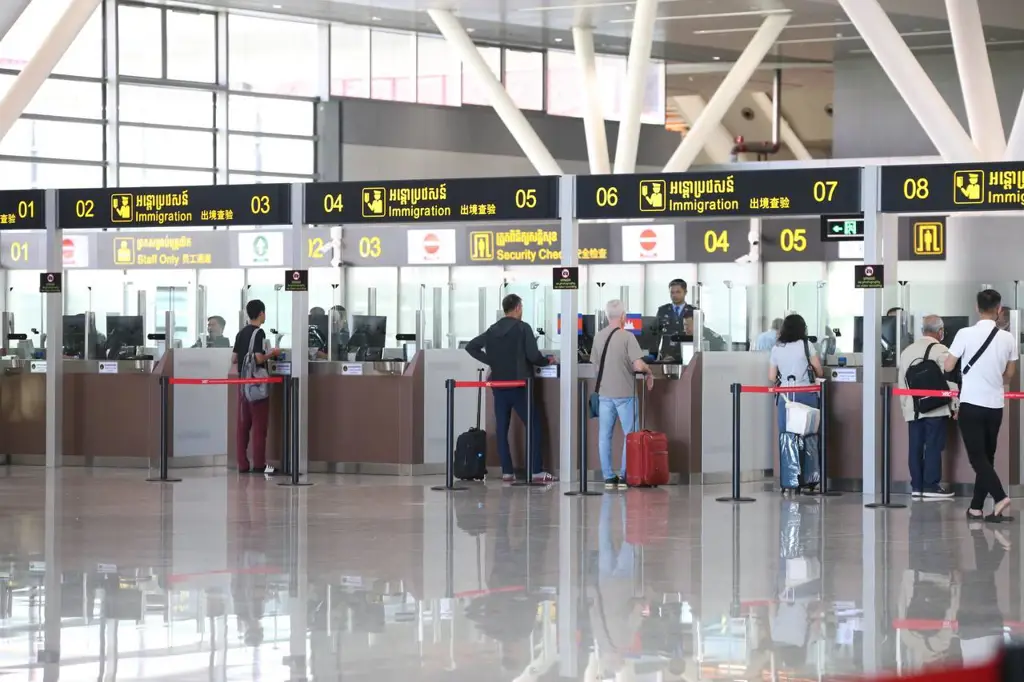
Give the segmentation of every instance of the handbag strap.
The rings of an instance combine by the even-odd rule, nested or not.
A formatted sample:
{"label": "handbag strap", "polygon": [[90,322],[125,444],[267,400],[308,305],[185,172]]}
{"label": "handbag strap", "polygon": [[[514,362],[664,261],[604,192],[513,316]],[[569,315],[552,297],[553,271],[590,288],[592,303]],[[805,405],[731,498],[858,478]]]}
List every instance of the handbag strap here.
{"label": "handbag strap", "polygon": [[993,329],[982,345],[966,365],[962,367],[961,373],[964,377],[968,373],[970,369],[987,349],[1000,329],[996,325]]}
{"label": "handbag strap", "polygon": [[601,355],[599,362],[599,369],[596,381],[594,392],[599,394],[599,391],[602,380],[607,354],[611,339],[615,332],[619,331],[618,326],[611,331],[603,349]]}

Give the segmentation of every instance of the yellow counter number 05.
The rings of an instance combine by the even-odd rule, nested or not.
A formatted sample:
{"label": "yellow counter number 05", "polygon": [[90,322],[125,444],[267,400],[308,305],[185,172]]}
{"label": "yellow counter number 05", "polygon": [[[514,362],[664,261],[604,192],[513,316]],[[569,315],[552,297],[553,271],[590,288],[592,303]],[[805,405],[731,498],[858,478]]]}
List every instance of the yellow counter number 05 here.
{"label": "yellow counter number 05", "polygon": [[531,209],[536,207],[537,203],[536,189],[517,189],[515,195],[515,200],[516,208],[523,209]]}
{"label": "yellow counter number 05", "polygon": [[806,250],[808,244],[806,234],[806,228],[786,228],[781,231],[780,238],[780,247],[785,252],[802,252]]}

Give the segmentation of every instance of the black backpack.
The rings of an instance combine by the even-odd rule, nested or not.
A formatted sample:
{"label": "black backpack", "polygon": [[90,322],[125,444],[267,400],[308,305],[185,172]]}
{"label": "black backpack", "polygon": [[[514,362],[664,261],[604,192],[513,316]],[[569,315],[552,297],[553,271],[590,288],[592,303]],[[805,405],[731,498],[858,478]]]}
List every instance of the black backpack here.
{"label": "black backpack", "polygon": [[[913,361],[905,372],[905,382],[908,388],[918,390],[925,390],[948,391],[949,387],[942,368],[933,360],[929,360],[930,349],[939,344],[937,342],[928,345],[922,358]],[[952,397],[913,397],[915,415],[915,419],[921,414],[930,412],[952,403]]]}

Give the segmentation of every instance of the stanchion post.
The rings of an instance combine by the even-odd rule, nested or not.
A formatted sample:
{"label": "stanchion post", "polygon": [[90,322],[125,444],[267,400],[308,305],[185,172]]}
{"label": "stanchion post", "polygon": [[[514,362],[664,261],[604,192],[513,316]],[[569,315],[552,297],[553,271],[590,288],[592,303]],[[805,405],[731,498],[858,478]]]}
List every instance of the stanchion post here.
{"label": "stanchion post", "polygon": [[755,498],[743,497],[740,494],[741,456],[741,404],[742,386],[738,383],[733,383],[730,388],[732,399],[732,492],[732,496],[715,498],[720,502],[746,503],[755,502]]}
{"label": "stanchion post", "polygon": [[282,455],[282,459],[289,462],[290,479],[277,484],[281,486],[292,487],[304,487],[313,486],[312,482],[300,480],[300,462],[298,442],[298,399],[299,393],[297,389],[298,377],[283,377],[283,383],[287,387],[285,394],[289,403],[289,418],[287,426],[288,435],[290,440],[290,446],[287,453]]}
{"label": "stanchion post", "polygon": [[891,503],[891,416],[892,384],[887,384],[882,387],[882,399],[881,403],[882,415],[882,426],[881,430],[882,446],[882,502],[866,504],[865,508],[876,509],[882,508],[893,509],[907,508],[905,504]]}
{"label": "stanchion post", "polygon": [[446,398],[445,471],[445,485],[431,487],[436,491],[463,491],[468,489],[463,486],[456,486],[454,474],[454,453],[455,449],[454,420],[455,398],[456,380],[448,378],[445,382]]}
{"label": "stanchion post", "polygon": [[588,471],[587,467],[588,423],[589,415],[587,386],[586,379],[578,379],[578,397],[579,407],[577,415],[579,428],[578,445],[578,459],[579,479],[578,490],[563,493],[567,496],[599,496],[603,493],[588,491]]}
{"label": "stanchion post", "polygon": [[283,377],[282,384],[281,434],[281,468],[283,473],[287,474],[291,474],[291,459],[290,455],[291,447],[291,435],[290,431],[291,425],[291,389],[290,377]]}
{"label": "stanchion post", "polygon": [[526,404],[525,437],[526,441],[525,448],[526,453],[525,460],[526,468],[525,479],[511,484],[520,487],[545,487],[549,484],[533,481],[535,457],[539,455],[532,446],[534,429],[534,410],[533,379],[530,377],[525,380]]}
{"label": "stanchion post", "polygon": [[819,399],[820,413],[819,436],[819,459],[820,481],[818,490],[808,494],[826,497],[839,497],[842,493],[828,490],[828,426],[829,422],[828,413],[828,381],[819,384]]}
{"label": "stanchion post", "polygon": [[160,375],[159,379],[160,393],[160,415],[159,472],[159,476],[155,478],[151,477],[147,478],[147,482],[180,482],[181,479],[169,478],[169,442],[171,430],[168,423],[169,415],[170,391],[170,377]]}

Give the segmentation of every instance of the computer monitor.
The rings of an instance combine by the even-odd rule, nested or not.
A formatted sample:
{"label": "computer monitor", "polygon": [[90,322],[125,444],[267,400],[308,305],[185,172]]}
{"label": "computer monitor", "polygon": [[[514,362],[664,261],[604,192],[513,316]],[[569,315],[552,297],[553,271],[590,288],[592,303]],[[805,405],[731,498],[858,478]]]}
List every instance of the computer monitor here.
{"label": "computer monitor", "polygon": [[329,331],[329,318],[327,314],[310,314],[308,317],[308,343],[310,350],[318,350],[327,352],[327,348]]}
{"label": "computer monitor", "polygon": [[106,331],[105,356],[109,359],[133,359],[136,353],[136,349],[145,346],[144,331],[144,317],[139,315],[130,316],[116,315],[108,315],[106,319]]}
{"label": "computer monitor", "polygon": [[[882,356],[882,366],[895,366],[898,321],[896,316],[885,316],[880,319],[880,341]],[[855,316],[854,323],[853,353],[864,353],[864,320],[863,316]]]}
{"label": "computer monitor", "polygon": [[352,320],[352,331],[349,342],[348,347],[355,350],[357,354],[357,359],[379,359],[386,342],[386,330],[387,320],[385,316],[353,315]]}
{"label": "computer monitor", "polygon": [[642,350],[651,355],[658,356],[662,338],[661,325],[657,317],[653,316],[641,316],[640,329],[637,340]]}
{"label": "computer monitor", "polygon": [[944,331],[943,344],[948,347],[951,345],[956,335],[960,330],[971,326],[968,316],[942,316]]}
{"label": "computer monitor", "polygon": [[97,355],[96,348],[97,335],[94,314],[90,313],[88,317],[89,333],[92,348],[86,353],[86,314],[64,315],[62,319],[63,333],[63,350],[66,357],[81,359],[95,359]]}

